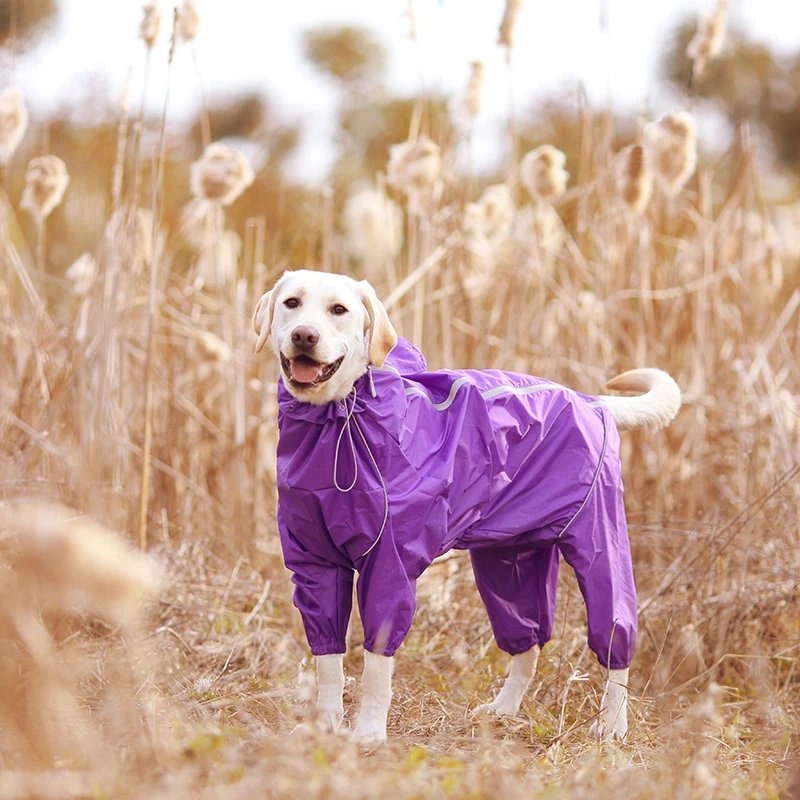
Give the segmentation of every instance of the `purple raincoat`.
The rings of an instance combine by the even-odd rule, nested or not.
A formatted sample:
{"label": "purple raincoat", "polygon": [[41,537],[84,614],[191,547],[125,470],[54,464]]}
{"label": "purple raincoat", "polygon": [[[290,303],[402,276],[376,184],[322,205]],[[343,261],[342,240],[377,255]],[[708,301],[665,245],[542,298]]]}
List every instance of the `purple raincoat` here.
{"label": "purple raincoat", "polygon": [[602,665],[615,670],[629,666],[636,644],[636,599],[622,495],[618,434],[610,414],[597,399],[528,375],[488,370],[427,372],[422,354],[401,338],[381,368],[370,367],[345,400],[318,406],[300,402],[279,384],[278,521],[285,562],[295,582],[294,602],[301,612],[310,648],[315,655],[345,652],[345,637],[351,610],[354,571],[358,571],[357,593],[367,650],[392,656],[410,629],[415,611],[415,581],[436,557],[452,548],[469,549],[479,592],[487,609],[498,646],[513,655],[549,641],[553,624],[560,552],[575,571],[587,607],[589,644]]}

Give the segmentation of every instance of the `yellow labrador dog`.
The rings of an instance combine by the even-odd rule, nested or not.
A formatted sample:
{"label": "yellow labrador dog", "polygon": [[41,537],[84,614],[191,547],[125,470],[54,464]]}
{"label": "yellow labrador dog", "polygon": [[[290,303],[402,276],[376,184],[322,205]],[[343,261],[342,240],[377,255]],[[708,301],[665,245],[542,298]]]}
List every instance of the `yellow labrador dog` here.
{"label": "yellow labrador dog", "polygon": [[620,738],[626,733],[628,668],[636,642],[636,599],[622,500],[617,428],[667,425],[680,407],[680,391],[672,378],[657,369],[633,370],[609,383],[611,388],[644,393],[636,397],[586,396],[538,377],[494,371],[427,371],[421,354],[397,335],[371,285],[344,276],[304,271],[288,272],[259,300],[253,319],[259,353],[270,336],[282,373],[279,387],[278,522],[286,564],[293,572],[295,603],[301,612],[318,674],[317,718],[330,730],[339,729],[343,714],[343,657],[355,572],[360,574],[356,590],[366,637],[361,706],[353,734],[362,744],[383,742],[392,691],[393,657],[413,619],[415,578],[440,554],[453,547],[469,550],[477,584],[499,646],[513,656],[510,673],[496,700],[481,708],[502,715],[516,715],[536,668],[539,650],[552,633],[559,556],[574,568],[587,606],[589,644],[609,674],[594,735]]}

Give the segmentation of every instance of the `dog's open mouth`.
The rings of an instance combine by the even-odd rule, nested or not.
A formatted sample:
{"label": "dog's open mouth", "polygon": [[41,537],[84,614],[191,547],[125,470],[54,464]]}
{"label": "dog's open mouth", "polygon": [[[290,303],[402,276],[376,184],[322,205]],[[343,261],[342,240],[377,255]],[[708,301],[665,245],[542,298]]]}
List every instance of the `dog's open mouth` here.
{"label": "dog's open mouth", "polygon": [[280,352],[281,366],[285,374],[296,388],[307,388],[315,386],[328,380],[334,375],[344,360],[344,355],[329,364],[322,364],[305,355],[300,355],[290,360]]}

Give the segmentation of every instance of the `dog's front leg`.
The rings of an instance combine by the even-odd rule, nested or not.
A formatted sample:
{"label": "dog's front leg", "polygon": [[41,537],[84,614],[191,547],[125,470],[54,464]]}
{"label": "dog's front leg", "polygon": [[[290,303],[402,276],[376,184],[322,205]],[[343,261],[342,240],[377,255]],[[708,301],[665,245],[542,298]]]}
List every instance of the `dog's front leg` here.
{"label": "dog's front leg", "polygon": [[525,694],[535,674],[540,649],[537,645],[526,652],[512,656],[510,671],[499,693],[493,702],[477,707],[473,713],[479,713],[485,711],[490,711],[502,716],[514,716],[518,713]]}
{"label": "dog's front leg", "polygon": [[601,703],[600,718],[590,727],[590,736],[597,738],[610,738],[616,740],[622,739],[627,732],[628,727],[627,712],[627,687],[629,675],[629,668],[617,670],[609,670],[607,682]]}
{"label": "dog's front leg", "polygon": [[344,686],[343,655],[338,654],[316,656],[316,662],[318,689],[317,701],[314,715],[317,722],[326,730],[330,732],[336,732],[341,725],[343,714],[343,696]]}
{"label": "dog's front leg", "polygon": [[382,656],[365,651],[364,669],[361,683],[362,691],[361,705],[353,735],[356,741],[365,745],[375,745],[384,742],[388,736],[386,731],[388,714],[392,696],[392,679],[394,664],[393,657]]}

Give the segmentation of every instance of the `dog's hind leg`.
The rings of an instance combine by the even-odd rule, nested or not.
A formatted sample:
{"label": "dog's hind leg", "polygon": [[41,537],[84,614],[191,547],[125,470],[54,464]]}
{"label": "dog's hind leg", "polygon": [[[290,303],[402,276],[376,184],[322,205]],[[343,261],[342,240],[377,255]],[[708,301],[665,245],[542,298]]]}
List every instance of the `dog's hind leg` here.
{"label": "dog's hind leg", "polygon": [[606,460],[595,490],[579,515],[559,540],[559,547],[567,562],[574,570],[586,605],[588,626],[588,643],[601,665],[608,671],[599,718],[592,726],[590,733],[597,737],[623,738],[627,731],[628,669],[636,649],[637,633],[637,602],[618,463]]}
{"label": "dog's hind leg", "polygon": [[553,627],[559,558],[558,548],[553,547],[533,548],[526,551],[513,548],[494,547],[474,549],[470,551],[477,586],[486,607],[498,646],[512,655],[511,669],[501,690],[493,702],[478,707],[476,711],[491,711],[502,716],[515,716],[536,671],[540,646],[549,640]]}
{"label": "dog's hind leg", "polygon": [[473,711],[473,715],[489,710],[501,716],[514,716],[518,713],[525,694],[535,674],[540,649],[537,645],[526,652],[512,656],[510,671],[500,691],[493,702],[479,706]]}
{"label": "dog's hind leg", "polygon": [[599,739],[606,738],[619,739],[623,738],[628,729],[627,710],[627,703],[629,668],[615,670],[609,670],[607,681],[601,704],[600,717],[590,727],[589,735]]}

